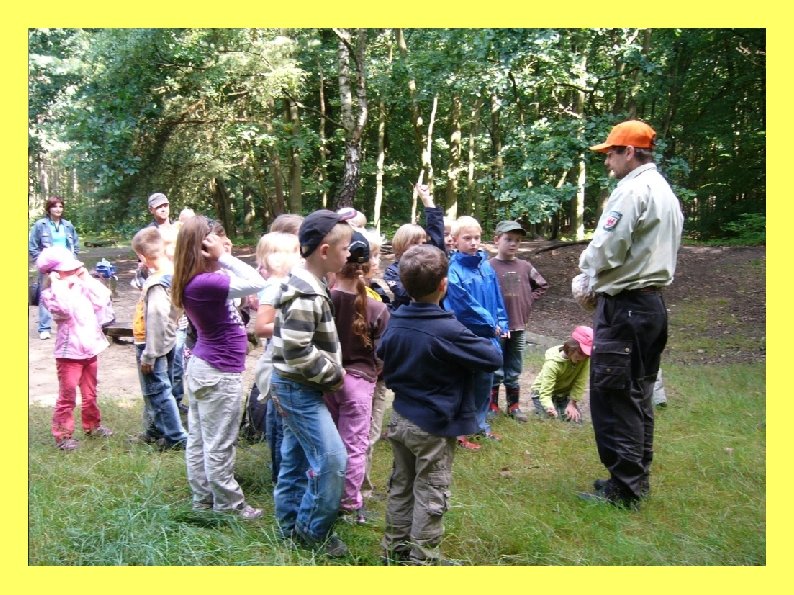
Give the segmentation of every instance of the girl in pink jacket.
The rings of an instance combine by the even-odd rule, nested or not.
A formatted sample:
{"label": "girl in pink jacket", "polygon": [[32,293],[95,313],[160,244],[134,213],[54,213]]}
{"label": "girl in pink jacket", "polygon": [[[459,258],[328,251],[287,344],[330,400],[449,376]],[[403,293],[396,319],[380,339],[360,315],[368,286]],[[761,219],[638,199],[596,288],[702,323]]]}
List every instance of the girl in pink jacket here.
{"label": "girl in pink jacket", "polygon": [[44,277],[44,287],[40,298],[57,323],[57,330],[54,350],[59,384],[59,393],[52,420],[52,432],[58,448],[65,451],[75,450],[79,444],[73,437],[77,387],[79,386],[82,400],[82,425],[85,435],[105,437],[112,435],[111,431],[101,425],[100,412],[96,402],[97,372],[97,355],[108,346],[98,318],[110,302],[110,290],[91,276],[69,250],[58,246],[52,246],[44,249],[36,260],[37,267]]}

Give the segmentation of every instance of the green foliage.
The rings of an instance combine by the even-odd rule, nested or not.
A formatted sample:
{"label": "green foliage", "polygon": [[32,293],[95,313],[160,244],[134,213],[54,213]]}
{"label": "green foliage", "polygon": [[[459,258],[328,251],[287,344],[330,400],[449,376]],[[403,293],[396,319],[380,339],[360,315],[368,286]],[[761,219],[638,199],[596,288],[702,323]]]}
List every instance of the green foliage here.
{"label": "green foliage", "polygon": [[[383,219],[406,222],[411,210],[410,186],[418,179],[422,149],[411,121],[415,109],[421,118],[420,133],[426,134],[433,97],[439,98],[432,142],[433,180],[437,203],[481,216],[486,227],[499,217],[518,217],[541,226],[558,219],[562,232],[575,227],[568,209],[578,190],[580,166],[585,170],[585,222],[592,226],[610,184],[599,156],[586,148],[603,140],[613,124],[630,116],[648,120],[658,132],[657,161],[684,205],[688,234],[703,240],[740,234],[727,225],[745,214],[765,211],[765,34],[763,29],[593,29],[405,29],[406,52],[399,51],[394,30],[370,30],[366,63],[369,116],[363,138],[362,175],[354,206],[371,216],[374,205],[379,109],[386,113]],[[67,198],[83,229],[94,230],[141,218],[146,195],[155,190],[167,192],[176,210],[186,205],[213,214],[220,207],[208,190],[210,181],[219,179],[227,192],[232,225],[247,227],[278,212],[279,184],[288,192],[293,155],[300,156],[303,212],[321,206],[324,192],[332,205],[344,172],[344,132],[340,126],[336,35],[327,29],[32,29],[29,33],[29,73],[30,183],[39,199],[46,188]],[[451,171],[454,125],[461,129],[460,171]],[[299,122],[291,121],[286,113],[289,100],[299,105]],[[458,176],[458,197],[446,197],[450,176]],[[321,148],[320,109],[325,108],[325,144]],[[453,101],[460,101],[460,121],[453,121]],[[322,78],[325,106],[318,105]]]}
{"label": "green foliage", "polygon": [[725,224],[726,230],[736,235],[730,241],[740,245],[761,245],[766,243],[766,219],[765,214],[759,213],[746,213],[738,215],[737,220]]}

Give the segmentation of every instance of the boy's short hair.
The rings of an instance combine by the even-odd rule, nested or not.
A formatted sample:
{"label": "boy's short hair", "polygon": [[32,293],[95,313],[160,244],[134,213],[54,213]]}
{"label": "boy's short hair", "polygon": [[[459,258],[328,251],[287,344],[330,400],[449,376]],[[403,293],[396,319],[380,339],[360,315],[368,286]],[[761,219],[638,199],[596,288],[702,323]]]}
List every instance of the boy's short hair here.
{"label": "boy's short hair", "polygon": [[403,254],[410,246],[415,245],[423,239],[421,238],[427,238],[427,233],[421,226],[409,223],[401,226],[396,231],[392,240],[392,246],[396,259],[400,259]]}
{"label": "boy's short hair", "polygon": [[164,253],[164,241],[162,236],[157,228],[152,226],[147,226],[136,233],[132,240],[131,245],[132,249],[138,254],[140,254],[146,258],[155,258]]}
{"label": "boy's short hair", "polygon": [[[304,219],[299,229],[299,238],[301,255],[306,259],[323,243],[333,244],[341,238],[343,230],[335,229],[339,223],[346,221],[345,216],[326,209],[322,209],[313,212]],[[352,229],[348,224],[344,226],[352,235]]]}
{"label": "boy's short hair", "polygon": [[371,253],[380,252],[382,247],[383,242],[383,238],[379,232],[375,229],[369,228],[362,231],[359,230],[368,240]]}
{"label": "boy's short hair", "polygon": [[194,210],[189,207],[184,207],[180,212],[178,218],[178,222],[183,223],[190,218],[194,217],[196,214]]}
{"label": "boy's short hair", "polygon": [[258,264],[264,267],[269,274],[287,275],[294,265],[300,260],[298,239],[296,235],[282,232],[270,232],[261,237],[256,248],[256,259]]}
{"label": "boy's short hair", "polygon": [[447,276],[448,268],[448,258],[443,251],[432,245],[422,245],[410,246],[401,257],[399,269],[400,279],[407,293],[414,299],[421,299],[437,290],[442,280]]}
{"label": "boy's short hair", "polygon": [[297,236],[304,218],[300,215],[296,214],[285,213],[277,216],[272,222],[269,229],[269,232],[279,232],[292,234]]}
{"label": "boy's short hair", "polygon": [[478,221],[474,218],[470,216],[461,216],[452,223],[450,235],[453,237],[457,237],[459,235],[461,228],[469,228],[469,227],[478,229],[482,234],[482,228]]}

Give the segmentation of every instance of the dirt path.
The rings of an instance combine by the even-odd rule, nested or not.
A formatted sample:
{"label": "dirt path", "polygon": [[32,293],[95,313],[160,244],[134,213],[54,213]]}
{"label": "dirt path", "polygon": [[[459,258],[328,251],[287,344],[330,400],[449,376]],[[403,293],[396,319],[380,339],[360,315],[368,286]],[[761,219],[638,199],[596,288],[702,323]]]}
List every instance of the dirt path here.
{"label": "dirt path", "polygon": [[[669,361],[697,363],[763,361],[765,357],[765,247],[737,248],[683,247],[679,255],[679,263],[675,282],[664,294],[670,313],[671,345],[664,357]],[[570,246],[533,254],[540,248],[551,245],[544,241],[532,241],[522,244],[521,257],[528,257],[550,284],[549,292],[536,304],[528,330],[530,348],[540,350],[563,341],[574,326],[591,323],[591,318],[570,297],[570,279],[578,273],[578,259],[583,246]],[[140,398],[133,344],[129,342],[111,344],[99,357],[99,396],[128,400]],[[52,353],[54,340],[40,341],[37,332],[38,309],[30,307],[29,312],[29,402],[49,406],[54,404],[57,393],[57,381]],[[117,320],[130,322],[138,292],[129,285],[137,262],[130,248],[86,248],[80,257],[90,269],[103,257],[114,263],[118,272],[118,296],[114,301]],[[688,304],[701,304],[705,301],[714,305],[712,322],[699,326],[684,315]],[[687,345],[676,339],[694,332],[703,338],[723,343],[737,337],[731,349],[716,350]],[[256,348],[248,354],[246,382],[251,383],[253,366],[262,348]],[[235,254],[253,264],[252,249],[235,250]],[[384,258],[383,268],[388,265],[390,259]]]}

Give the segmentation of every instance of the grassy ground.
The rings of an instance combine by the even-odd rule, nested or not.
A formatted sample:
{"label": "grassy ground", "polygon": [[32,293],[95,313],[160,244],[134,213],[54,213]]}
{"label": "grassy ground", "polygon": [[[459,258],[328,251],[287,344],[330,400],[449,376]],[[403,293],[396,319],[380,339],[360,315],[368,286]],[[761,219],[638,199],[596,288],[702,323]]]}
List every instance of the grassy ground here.
{"label": "grassy ground", "polygon": [[[445,555],[478,565],[765,565],[765,375],[763,363],[698,366],[664,365],[665,379],[670,405],[658,412],[651,496],[638,513],[583,503],[575,497],[576,491],[588,489],[594,478],[603,476],[589,424],[577,425],[533,419],[524,426],[500,416],[493,425],[505,440],[485,445],[480,453],[456,452],[451,509],[446,516]],[[248,500],[267,512],[259,521],[245,522],[231,516],[191,511],[182,452],[160,453],[150,447],[128,444],[125,437],[139,431],[140,405],[103,401],[103,418],[117,433],[110,440],[82,440],[81,450],[71,453],[57,452],[48,433],[51,408],[30,407],[29,480],[29,561],[30,565],[369,565],[378,564],[385,501],[377,498],[370,506],[378,516],[370,526],[337,525],[352,554],[340,563],[290,548],[277,539],[273,516],[268,452],[265,444],[243,445],[238,451],[237,474]],[[391,463],[388,444],[377,444],[374,473],[381,496]],[[539,353],[528,354],[528,369],[536,372],[541,362]]]}

